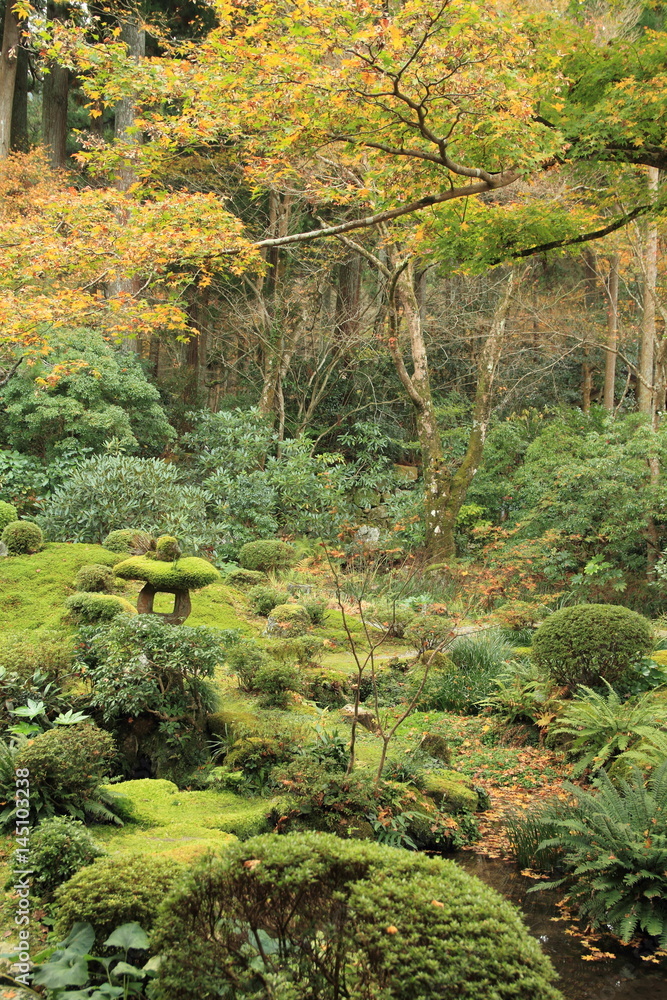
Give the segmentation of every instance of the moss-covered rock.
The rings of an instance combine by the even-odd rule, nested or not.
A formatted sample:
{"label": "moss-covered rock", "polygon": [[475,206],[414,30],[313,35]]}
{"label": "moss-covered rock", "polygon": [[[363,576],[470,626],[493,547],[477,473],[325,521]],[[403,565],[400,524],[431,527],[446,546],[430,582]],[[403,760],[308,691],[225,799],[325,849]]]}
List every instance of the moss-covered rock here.
{"label": "moss-covered rock", "polygon": [[451,752],[446,738],[440,734],[434,733],[426,733],[423,737],[420,743],[420,749],[429,755],[429,756],[446,764],[450,763],[451,757]]}
{"label": "moss-covered rock", "polygon": [[471,780],[458,772],[444,770],[433,773],[428,773],[423,776],[423,791],[441,807],[453,812],[465,810],[474,811],[478,809],[479,803],[477,793],[473,788]]}
{"label": "moss-covered rock", "polygon": [[257,585],[261,585],[266,579],[265,574],[259,571],[240,568],[235,568],[225,575],[225,582],[232,586],[242,589],[253,587]]}
{"label": "moss-covered rock", "polygon": [[197,589],[220,580],[220,574],[217,569],[205,560],[195,557],[184,557],[169,563],[142,556],[134,556],[117,564],[114,569],[116,575],[125,580],[142,580],[150,584],[158,591],[167,591]]}
{"label": "moss-covered rock", "polygon": [[182,551],[177,539],[173,536],[167,535],[162,535],[157,539],[155,547],[155,558],[160,561],[167,562],[173,562],[181,557]]}
{"label": "moss-covered rock", "polygon": [[74,594],[65,600],[65,607],[77,621],[89,624],[93,624],[97,622],[108,621],[120,614],[136,614],[136,610],[129,602],[120,596],[107,594],[82,592]]}
{"label": "moss-covered rock", "polygon": [[105,538],[103,544],[104,548],[116,553],[132,555],[141,555],[155,547],[155,539],[147,532],[134,529],[118,529],[110,532]]}
{"label": "moss-covered rock", "polygon": [[251,570],[271,571],[288,568],[296,560],[296,553],[294,547],[284,542],[274,539],[268,539],[249,542],[243,545],[239,553],[239,562],[244,569]]}

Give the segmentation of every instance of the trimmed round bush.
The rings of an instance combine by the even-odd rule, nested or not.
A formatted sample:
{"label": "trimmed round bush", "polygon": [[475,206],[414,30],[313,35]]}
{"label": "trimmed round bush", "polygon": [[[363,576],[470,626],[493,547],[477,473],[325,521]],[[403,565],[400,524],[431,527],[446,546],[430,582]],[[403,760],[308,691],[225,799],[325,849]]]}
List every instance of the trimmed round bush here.
{"label": "trimmed round bush", "polygon": [[253,587],[262,584],[266,579],[264,574],[258,571],[235,568],[230,571],[225,577],[225,582],[232,586],[242,589],[248,587]]}
{"label": "trimmed round bush", "polygon": [[104,848],[95,841],[91,833],[81,821],[62,816],[45,819],[30,835],[30,866],[34,871],[32,886],[37,895],[47,900],[56,889],[80,870],[106,854]]}
{"label": "trimmed round bush", "polygon": [[136,920],[146,931],[151,928],[160,904],[175,884],[183,870],[181,865],[173,859],[147,855],[121,855],[99,859],[79,872],[56,891],[56,918],[54,929],[60,940],[64,939],[76,922],[90,922],[95,930],[98,947],[117,926]]}
{"label": "trimmed round bush", "polygon": [[259,736],[245,736],[235,742],[225,758],[225,765],[232,770],[241,770],[250,775],[289,760],[293,754],[293,749],[289,740]]}
{"label": "trimmed round bush", "polygon": [[236,674],[241,688],[247,691],[252,690],[254,677],[257,671],[269,662],[269,657],[266,651],[252,641],[242,641],[229,649],[226,653],[226,662],[230,670]]}
{"label": "trimmed round bush", "polygon": [[286,708],[290,702],[290,692],[297,692],[302,688],[299,672],[296,666],[284,663],[269,662],[259,668],[254,675],[252,682],[252,689],[261,694],[260,705],[267,708]]}
{"label": "trimmed round bush", "polygon": [[177,539],[173,536],[163,535],[157,539],[155,547],[155,555],[156,559],[166,562],[172,562],[180,558],[182,552]]}
{"label": "trimmed round bush", "polygon": [[15,506],[4,501],[0,501],[0,533],[10,523],[18,521],[19,517],[18,512]]}
{"label": "trimmed round bush", "polygon": [[290,637],[303,635],[311,623],[308,613],[302,605],[284,603],[276,606],[271,610],[268,620],[267,629],[268,635]]}
{"label": "trimmed round bush", "polygon": [[249,570],[258,570],[264,572],[290,568],[296,558],[296,553],[293,546],[278,540],[259,540],[246,543],[241,547],[238,558],[242,568]]}
{"label": "trimmed round bush", "polygon": [[73,595],[66,599],[64,603],[69,612],[80,622],[88,624],[110,621],[120,614],[137,614],[136,610],[129,601],[119,596],[107,594],[82,592]]}
{"label": "trimmed round bush", "polygon": [[83,566],[78,570],[74,582],[77,591],[92,593],[111,592],[113,588],[114,576],[113,571],[110,567],[99,564],[90,564]]}
{"label": "trimmed round bush", "polygon": [[155,541],[149,533],[132,529],[118,529],[110,532],[105,538],[102,544],[107,549],[116,553],[132,555],[142,555],[155,547]]}
{"label": "trimmed round bush", "polygon": [[578,684],[591,685],[603,679],[611,683],[624,679],[652,648],[653,641],[650,621],[640,614],[621,606],[602,604],[586,604],[563,609],[551,614],[537,629],[533,638],[532,657],[536,664],[546,670],[556,683],[573,688]]}
{"label": "trimmed round bush", "polygon": [[[189,1000],[194,996],[244,995],[253,991],[258,973],[270,981],[276,996],[288,996],[293,1000],[332,1000],[343,995],[353,1000],[382,996],[383,1000],[430,1000],[452,996],[466,1000],[558,1000],[553,966],[524,926],[517,910],[494,891],[453,863],[394,848],[317,833],[265,835],[228,847],[222,855],[204,858],[176,887],[157,919],[151,943],[162,960],[152,988],[154,1000]],[[257,940],[264,946],[254,954],[247,947]]]}
{"label": "trimmed round bush", "polygon": [[288,592],[268,585],[259,585],[252,588],[248,593],[248,599],[251,607],[257,614],[268,616],[274,607],[288,602],[290,596]]}
{"label": "trimmed round bush", "polygon": [[2,540],[11,555],[33,554],[41,549],[43,545],[43,534],[41,528],[32,522],[19,520],[8,523],[2,532]]}

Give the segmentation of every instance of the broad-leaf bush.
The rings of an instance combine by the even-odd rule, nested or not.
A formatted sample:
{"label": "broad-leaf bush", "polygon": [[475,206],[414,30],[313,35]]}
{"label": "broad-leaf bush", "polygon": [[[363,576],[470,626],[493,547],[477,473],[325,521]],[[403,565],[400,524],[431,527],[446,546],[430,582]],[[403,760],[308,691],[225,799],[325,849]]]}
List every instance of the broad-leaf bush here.
{"label": "broad-leaf bush", "polygon": [[610,926],[623,942],[629,942],[637,932],[657,938],[660,947],[667,948],[667,760],[645,782],[640,771],[635,770],[628,780],[620,779],[615,785],[603,770],[593,782],[594,791],[589,792],[573,785],[565,786],[575,800],[563,818],[557,818],[558,832],[541,843],[541,850],[558,849],[569,873],[559,881],[539,884],[535,889],[566,886],[569,901],[594,928]]}
{"label": "broad-leaf bush", "polygon": [[533,656],[537,664],[547,670],[556,682],[573,688],[578,684],[592,684],[604,679],[612,683],[626,679],[653,647],[651,623],[643,616],[622,606],[598,604],[584,604],[555,611],[538,627],[533,639]]}
{"label": "broad-leaf bush", "polygon": [[212,994],[238,1000],[258,995],[264,981],[280,998],[332,1000],[345,994],[351,1000],[426,1000],[450,994],[468,1000],[558,1000],[553,969],[509,902],[450,862],[417,856],[401,850],[319,834],[257,837],[200,862],[168,899],[154,929],[153,946],[162,958],[154,988],[154,1000],[184,1000]]}

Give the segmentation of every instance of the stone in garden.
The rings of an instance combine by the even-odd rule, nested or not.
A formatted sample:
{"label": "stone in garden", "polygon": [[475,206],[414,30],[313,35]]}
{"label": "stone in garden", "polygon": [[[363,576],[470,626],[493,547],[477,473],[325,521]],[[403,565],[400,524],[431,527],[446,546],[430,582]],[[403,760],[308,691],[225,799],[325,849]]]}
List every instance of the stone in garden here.
{"label": "stone in garden", "polygon": [[[360,706],[357,711],[357,723],[372,733],[377,733],[377,722],[373,713],[371,710]],[[341,709],[341,713],[344,719],[350,723],[354,720],[355,708],[353,704],[347,704]]]}

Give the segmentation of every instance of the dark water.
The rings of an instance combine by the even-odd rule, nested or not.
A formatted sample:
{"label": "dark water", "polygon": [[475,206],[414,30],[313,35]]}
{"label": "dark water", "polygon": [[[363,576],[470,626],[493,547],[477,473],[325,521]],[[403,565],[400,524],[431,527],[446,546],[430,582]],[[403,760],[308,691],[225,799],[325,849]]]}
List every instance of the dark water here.
{"label": "dark water", "polygon": [[[566,934],[567,923],[550,921],[559,914],[555,905],[559,897],[555,891],[526,894],[535,881],[522,876],[512,864],[467,853],[459,853],[455,859],[465,870],[481,879],[516,904],[523,912],[527,924],[534,935],[538,938],[560,976],[559,988],[568,1000],[667,1000],[667,966],[658,967],[633,956],[630,949],[620,950],[616,958],[592,962],[583,961],[582,957],[586,952],[579,940]],[[604,943],[601,950],[610,951],[615,950]]]}

